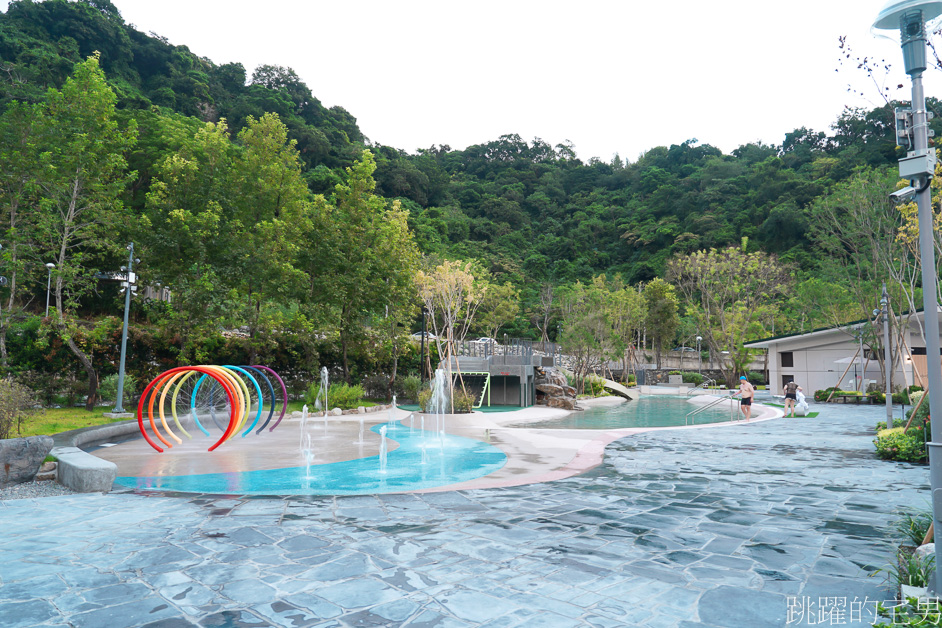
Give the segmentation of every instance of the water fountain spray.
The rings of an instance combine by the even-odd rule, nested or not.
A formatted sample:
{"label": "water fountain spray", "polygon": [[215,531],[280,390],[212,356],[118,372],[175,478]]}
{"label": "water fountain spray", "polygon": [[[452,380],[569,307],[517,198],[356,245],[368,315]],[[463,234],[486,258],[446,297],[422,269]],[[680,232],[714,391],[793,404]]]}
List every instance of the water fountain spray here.
{"label": "water fountain spray", "polygon": [[386,474],[387,458],[387,448],[386,437],[387,425],[380,426],[379,433],[381,438],[379,458],[380,466],[380,474]]}

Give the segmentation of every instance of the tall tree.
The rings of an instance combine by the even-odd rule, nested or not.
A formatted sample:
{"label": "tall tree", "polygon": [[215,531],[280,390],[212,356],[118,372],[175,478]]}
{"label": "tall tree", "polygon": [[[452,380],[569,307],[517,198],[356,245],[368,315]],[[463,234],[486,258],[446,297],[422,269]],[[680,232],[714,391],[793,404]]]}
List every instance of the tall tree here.
{"label": "tall tree", "polygon": [[5,368],[9,366],[6,340],[10,322],[19,306],[19,291],[22,284],[28,281],[31,271],[35,274],[37,268],[35,230],[30,224],[36,221],[37,213],[28,211],[37,201],[39,149],[36,108],[14,101],[0,117],[0,206],[3,212],[3,240],[6,248],[2,251],[3,269],[8,281],[8,294],[5,305],[0,307],[0,363]]}
{"label": "tall tree", "polygon": [[246,316],[251,340],[249,358],[254,361],[264,306],[286,305],[304,284],[304,273],[297,266],[302,236],[311,217],[312,209],[308,190],[301,173],[301,166],[295,140],[288,140],[288,130],[276,114],[268,113],[257,120],[250,116],[238,137],[241,147],[233,163],[233,183],[235,191],[229,229],[238,241],[231,259],[239,278],[238,286],[247,307]]}
{"label": "tall tree", "polygon": [[711,249],[673,258],[668,265],[668,278],[679,290],[687,306],[687,313],[697,319],[702,336],[713,355],[719,358],[722,372],[728,386],[732,386],[747,359],[742,346],[756,330],[756,325],[769,316],[768,308],[774,307],[774,300],[784,292],[790,280],[788,268],[782,265],[773,257],[761,252],[747,253],[745,240],[740,248],[732,247],[721,250]]}
{"label": "tall tree", "polygon": [[416,277],[419,298],[429,313],[438,353],[446,359],[449,385],[453,391],[452,364],[456,344],[464,340],[475,319],[478,309],[486,296],[487,284],[474,276],[473,263],[447,260],[429,270],[419,270]]}
{"label": "tall tree", "polygon": [[485,295],[478,312],[478,323],[485,336],[497,339],[500,328],[512,321],[520,310],[520,291],[509,282],[503,284],[493,283],[487,287]]}
{"label": "tall tree", "polygon": [[329,323],[339,332],[344,378],[350,380],[349,355],[352,346],[366,338],[366,322],[372,317],[385,312],[387,307],[402,308],[404,299],[414,299],[412,288],[418,256],[418,251],[407,225],[408,214],[396,200],[387,208],[385,199],[375,194],[375,160],[368,149],[354,165],[346,170],[347,182],[336,185],[333,204],[322,196],[315,197],[312,228],[307,237],[310,246],[303,256],[303,267],[308,272],[311,299],[323,307]]}
{"label": "tall tree", "polygon": [[645,327],[648,336],[652,340],[655,350],[657,368],[661,368],[661,358],[664,344],[673,342],[679,324],[678,305],[678,300],[673,286],[660,278],[655,278],[644,287],[643,294],[646,308]]}
{"label": "tall tree", "polygon": [[39,159],[42,192],[39,230],[44,238],[44,248],[56,261],[54,292],[57,313],[55,330],[80,362],[88,377],[87,409],[91,410],[97,400],[98,376],[91,358],[76,342],[77,322],[74,316],[80,298],[94,287],[94,268],[92,264],[95,253],[115,246],[115,227],[124,223],[121,196],[131,178],[126,168],[125,152],[134,144],[136,132],[134,125],[122,130],[115,119],[115,94],[109,87],[95,55],[76,65],[73,73],[61,90],[50,90],[40,110],[40,119],[43,149]]}

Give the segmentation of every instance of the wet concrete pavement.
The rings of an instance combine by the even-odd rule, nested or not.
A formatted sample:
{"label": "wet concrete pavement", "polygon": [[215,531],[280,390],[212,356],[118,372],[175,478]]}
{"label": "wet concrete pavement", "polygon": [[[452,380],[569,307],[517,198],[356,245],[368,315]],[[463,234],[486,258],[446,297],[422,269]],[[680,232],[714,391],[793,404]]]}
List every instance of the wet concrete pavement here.
{"label": "wet concrete pavement", "polygon": [[867,576],[890,561],[894,549],[888,528],[900,508],[928,508],[928,468],[880,461],[873,456],[872,425],[883,417],[883,408],[818,406],[819,418],[774,420],[715,429],[656,431],[625,437],[608,445],[603,464],[581,475],[542,484],[438,493],[344,497],[241,498],[230,496],[154,496],[123,490],[110,493],[0,502],[0,625],[102,627],[157,626],[543,626],[609,626],[748,627],[820,625],[826,611],[833,625],[871,625],[875,601],[892,597],[881,579]]}

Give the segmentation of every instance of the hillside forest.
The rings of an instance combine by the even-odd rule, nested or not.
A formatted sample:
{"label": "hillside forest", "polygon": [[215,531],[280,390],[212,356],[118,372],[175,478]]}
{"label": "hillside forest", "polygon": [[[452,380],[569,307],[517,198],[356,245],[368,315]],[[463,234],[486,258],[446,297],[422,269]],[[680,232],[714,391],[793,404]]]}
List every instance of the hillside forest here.
{"label": "hillside forest", "polygon": [[[422,366],[419,345],[408,336],[426,326],[437,336],[432,355],[452,350],[450,342],[478,336],[560,342],[582,376],[604,361],[622,362],[627,372],[677,346],[694,346],[697,335],[731,381],[756,357],[742,347],[751,340],[869,319],[886,280],[894,315],[903,320],[921,304],[914,206],[891,204],[886,195],[900,185],[895,164],[906,152],[895,143],[893,103],[836,112],[830,130],[794,129],[777,145],[745,144],[727,154],[696,139],[651,149],[636,158],[580,159],[572,146],[508,135],[460,150],[438,144],[412,153],[364,138],[353,112],[323,105],[296,72],[276,62],[248,70],[238,63],[218,63],[127,24],[109,0],[13,0],[0,20],[0,199],[0,368],[34,390],[97,403],[99,381],[117,370],[124,301],[120,273],[130,262],[137,276],[130,317],[127,371],[139,384],[172,366],[197,363],[270,364],[301,390],[322,365],[347,382],[369,382],[383,397]],[[875,355],[883,355],[876,333],[866,339]]]}

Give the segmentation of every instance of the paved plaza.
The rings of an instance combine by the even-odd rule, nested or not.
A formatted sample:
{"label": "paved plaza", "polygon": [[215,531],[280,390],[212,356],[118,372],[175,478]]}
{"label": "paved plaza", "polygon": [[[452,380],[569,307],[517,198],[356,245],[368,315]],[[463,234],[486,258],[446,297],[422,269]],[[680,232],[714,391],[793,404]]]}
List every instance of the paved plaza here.
{"label": "paved plaza", "polygon": [[776,626],[868,626],[873,620],[873,602],[891,597],[881,577],[867,577],[874,568],[887,566],[894,551],[887,532],[899,508],[928,508],[928,468],[880,461],[873,455],[872,426],[885,415],[882,407],[817,405],[818,418],[781,419],[712,429],[652,431],[622,438],[608,445],[602,465],[580,475],[541,484],[461,491],[354,497],[247,498],[206,495],[145,495],[122,489],[110,493],[0,502],[0,627],[71,626],[86,628],[221,626],[604,627],[625,626],[762,628]]}

